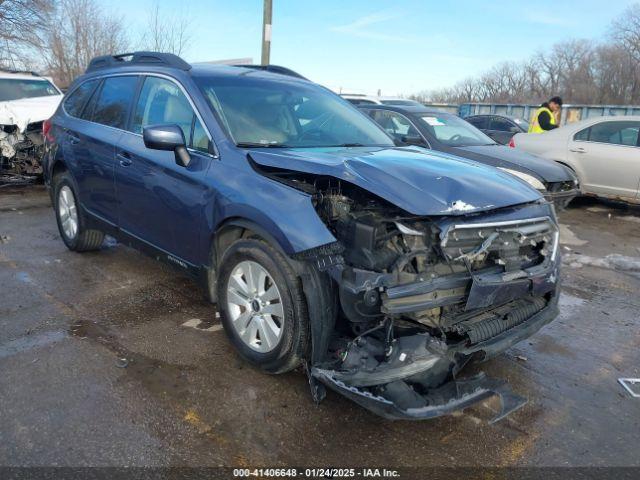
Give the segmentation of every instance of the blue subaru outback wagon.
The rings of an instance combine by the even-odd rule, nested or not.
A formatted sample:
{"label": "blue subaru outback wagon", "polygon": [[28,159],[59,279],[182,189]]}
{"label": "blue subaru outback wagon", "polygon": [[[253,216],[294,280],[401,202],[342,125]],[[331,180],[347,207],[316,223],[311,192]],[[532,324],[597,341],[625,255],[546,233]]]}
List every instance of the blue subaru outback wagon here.
{"label": "blue subaru outback wagon", "polygon": [[496,393],[503,400],[498,419],[525,403],[501,381],[481,374],[464,378],[459,372],[468,362],[490,358],[537,331],[557,315],[559,275],[558,229],[553,207],[523,181],[491,167],[417,147],[398,147],[372,120],[338,96],[284,68],[192,65],[171,54],[141,52],[96,58],[70,88],[55,115],[43,125],[46,141],[44,168],[62,241],[73,251],[97,250],[108,234],[197,278],[210,300],[217,303],[227,335],[242,357],[271,374],[305,366],[316,402],[324,398],[327,386],[387,418],[428,418],[453,412]]}

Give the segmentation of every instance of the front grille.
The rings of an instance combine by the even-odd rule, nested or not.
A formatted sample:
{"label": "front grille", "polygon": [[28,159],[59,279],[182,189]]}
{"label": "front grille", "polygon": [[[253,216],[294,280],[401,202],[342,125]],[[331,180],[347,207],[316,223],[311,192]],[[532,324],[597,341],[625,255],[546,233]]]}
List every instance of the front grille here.
{"label": "front grille", "polygon": [[462,262],[469,266],[472,270],[476,270],[498,265],[503,266],[505,271],[519,270],[541,264],[548,258],[554,257],[557,248],[558,234],[557,226],[547,217],[517,221],[476,224],[451,225],[445,232],[440,247],[448,261]]}

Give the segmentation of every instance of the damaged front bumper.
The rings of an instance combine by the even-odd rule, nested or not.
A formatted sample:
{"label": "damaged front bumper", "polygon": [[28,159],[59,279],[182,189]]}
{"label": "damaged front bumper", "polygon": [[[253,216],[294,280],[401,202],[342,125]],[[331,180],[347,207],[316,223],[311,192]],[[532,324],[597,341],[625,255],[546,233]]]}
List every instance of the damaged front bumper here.
{"label": "damaged front bumper", "polygon": [[313,367],[310,372],[312,379],[343,395],[376,414],[388,419],[422,420],[451,414],[476,404],[494,395],[499,398],[500,409],[488,423],[495,423],[527,404],[527,399],[513,393],[505,381],[485,376],[483,372],[471,378],[453,378],[433,388],[428,388],[439,376],[447,375],[453,365],[456,372],[470,359],[485,360],[503,351],[533,334],[556,317],[558,313],[558,300],[556,296],[546,307],[521,324],[486,341],[470,346],[463,345],[447,348],[436,345],[430,346],[430,338],[424,338],[424,349],[417,348],[413,345],[405,352],[400,344],[392,359],[378,372],[346,372],[317,367]]}
{"label": "damaged front bumper", "polygon": [[580,194],[580,191],[575,188],[574,189],[554,191],[547,191],[543,193],[544,198],[555,206],[556,209],[560,210],[564,210],[567,206],[574,198]]}
{"label": "damaged front bumper", "polygon": [[[500,400],[500,410],[488,423],[494,423],[502,419],[525,405],[528,400],[513,393],[503,381],[487,377],[483,373],[471,378],[453,380],[440,388],[423,397],[425,401],[425,406],[403,408],[392,400],[348,385],[334,377],[331,371],[313,368],[311,374],[325,385],[374,413],[390,420],[423,420],[452,414],[462,410],[494,395],[498,396]],[[409,388],[406,384],[391,384],[392,388],[401,396]]]}
{"label": "damaged front bumper", "polygon": [[[557,225],[551,217],[531,217],[526,219],[475,223],[467,223],[454,219],[440,223],[440,249],[444,264],[465,263],[467,267],[437,274],[428,272],[414,274],[410,281],[397,272],[377,272],[345,266],[336,255],[323,255],[316,263],[316,267],[329,273],[349,299],[354,299],[362,307],[367,299],[378,300],[380,319],[378,325],[361,333],[349,342],[332,344],[333,358],[312,362],[309,374],[316,400],[321,399],[325,386],[340,393],[373,412],[390,419],[426,419],[453,413],[495,395],[500,398],[501,409],[491,422],[497,421],[524,405],[527,400],[510,391],[504,382],[481,375],[471,378],[461,378],[459,373],[470,361],[483,361],[497,355],[536,332],[557,316],[560,266],[558,246],[559,236]],[[347,311],[357,323],[359,318]]]}

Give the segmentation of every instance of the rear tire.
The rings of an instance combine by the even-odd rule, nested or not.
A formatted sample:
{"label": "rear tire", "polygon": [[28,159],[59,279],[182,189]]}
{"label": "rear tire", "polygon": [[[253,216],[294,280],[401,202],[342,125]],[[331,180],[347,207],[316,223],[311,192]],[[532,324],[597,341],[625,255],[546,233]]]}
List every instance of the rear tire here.
{"label": "rear tire", "polygon": [[58,228],[63,241],[68,248],[73,251],[80,252],[95,250],[100,248],[104,239],[104,233],[98,230],[86,228],[86,223],[82,214],[82,210],[74,184],[68,172],[63,172],[56,175],[53,180],[53,202]]}
{"label": "rear tire", "polygon": [[235,242],[223,254],[218,273],[217,290],[218,306],[225,332],[243,359],[271,374],[283,373],[296,368],[307,355],[309,346],[309,320],[301,282],[281,252],[264,241],[257,239],[243,239]]}

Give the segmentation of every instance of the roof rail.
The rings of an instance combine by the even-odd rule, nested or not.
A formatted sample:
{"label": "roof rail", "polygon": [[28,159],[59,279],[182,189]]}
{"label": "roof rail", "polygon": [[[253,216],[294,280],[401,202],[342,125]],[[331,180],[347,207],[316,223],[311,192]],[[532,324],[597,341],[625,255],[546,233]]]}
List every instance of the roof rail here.
{"label": "roof rail", "polygon": [[241,64],[233,65],[233,66],[271,72],[289,76],[305,80],[309,80],[300,74],[288,68],[276,65],[269,64],[267,65],[259,65],[247,64],[243,65]]}
{"label": "roof rail", "polygon": [[91,60],[86,70],[86,73],[99,69],[108,68],[120,67],[132,65],[165,66],[182,70],[190,70],[192,66],[178,56],[170,53],[143,51],[126,53],[115,55],[108,55],[96,57]]}

